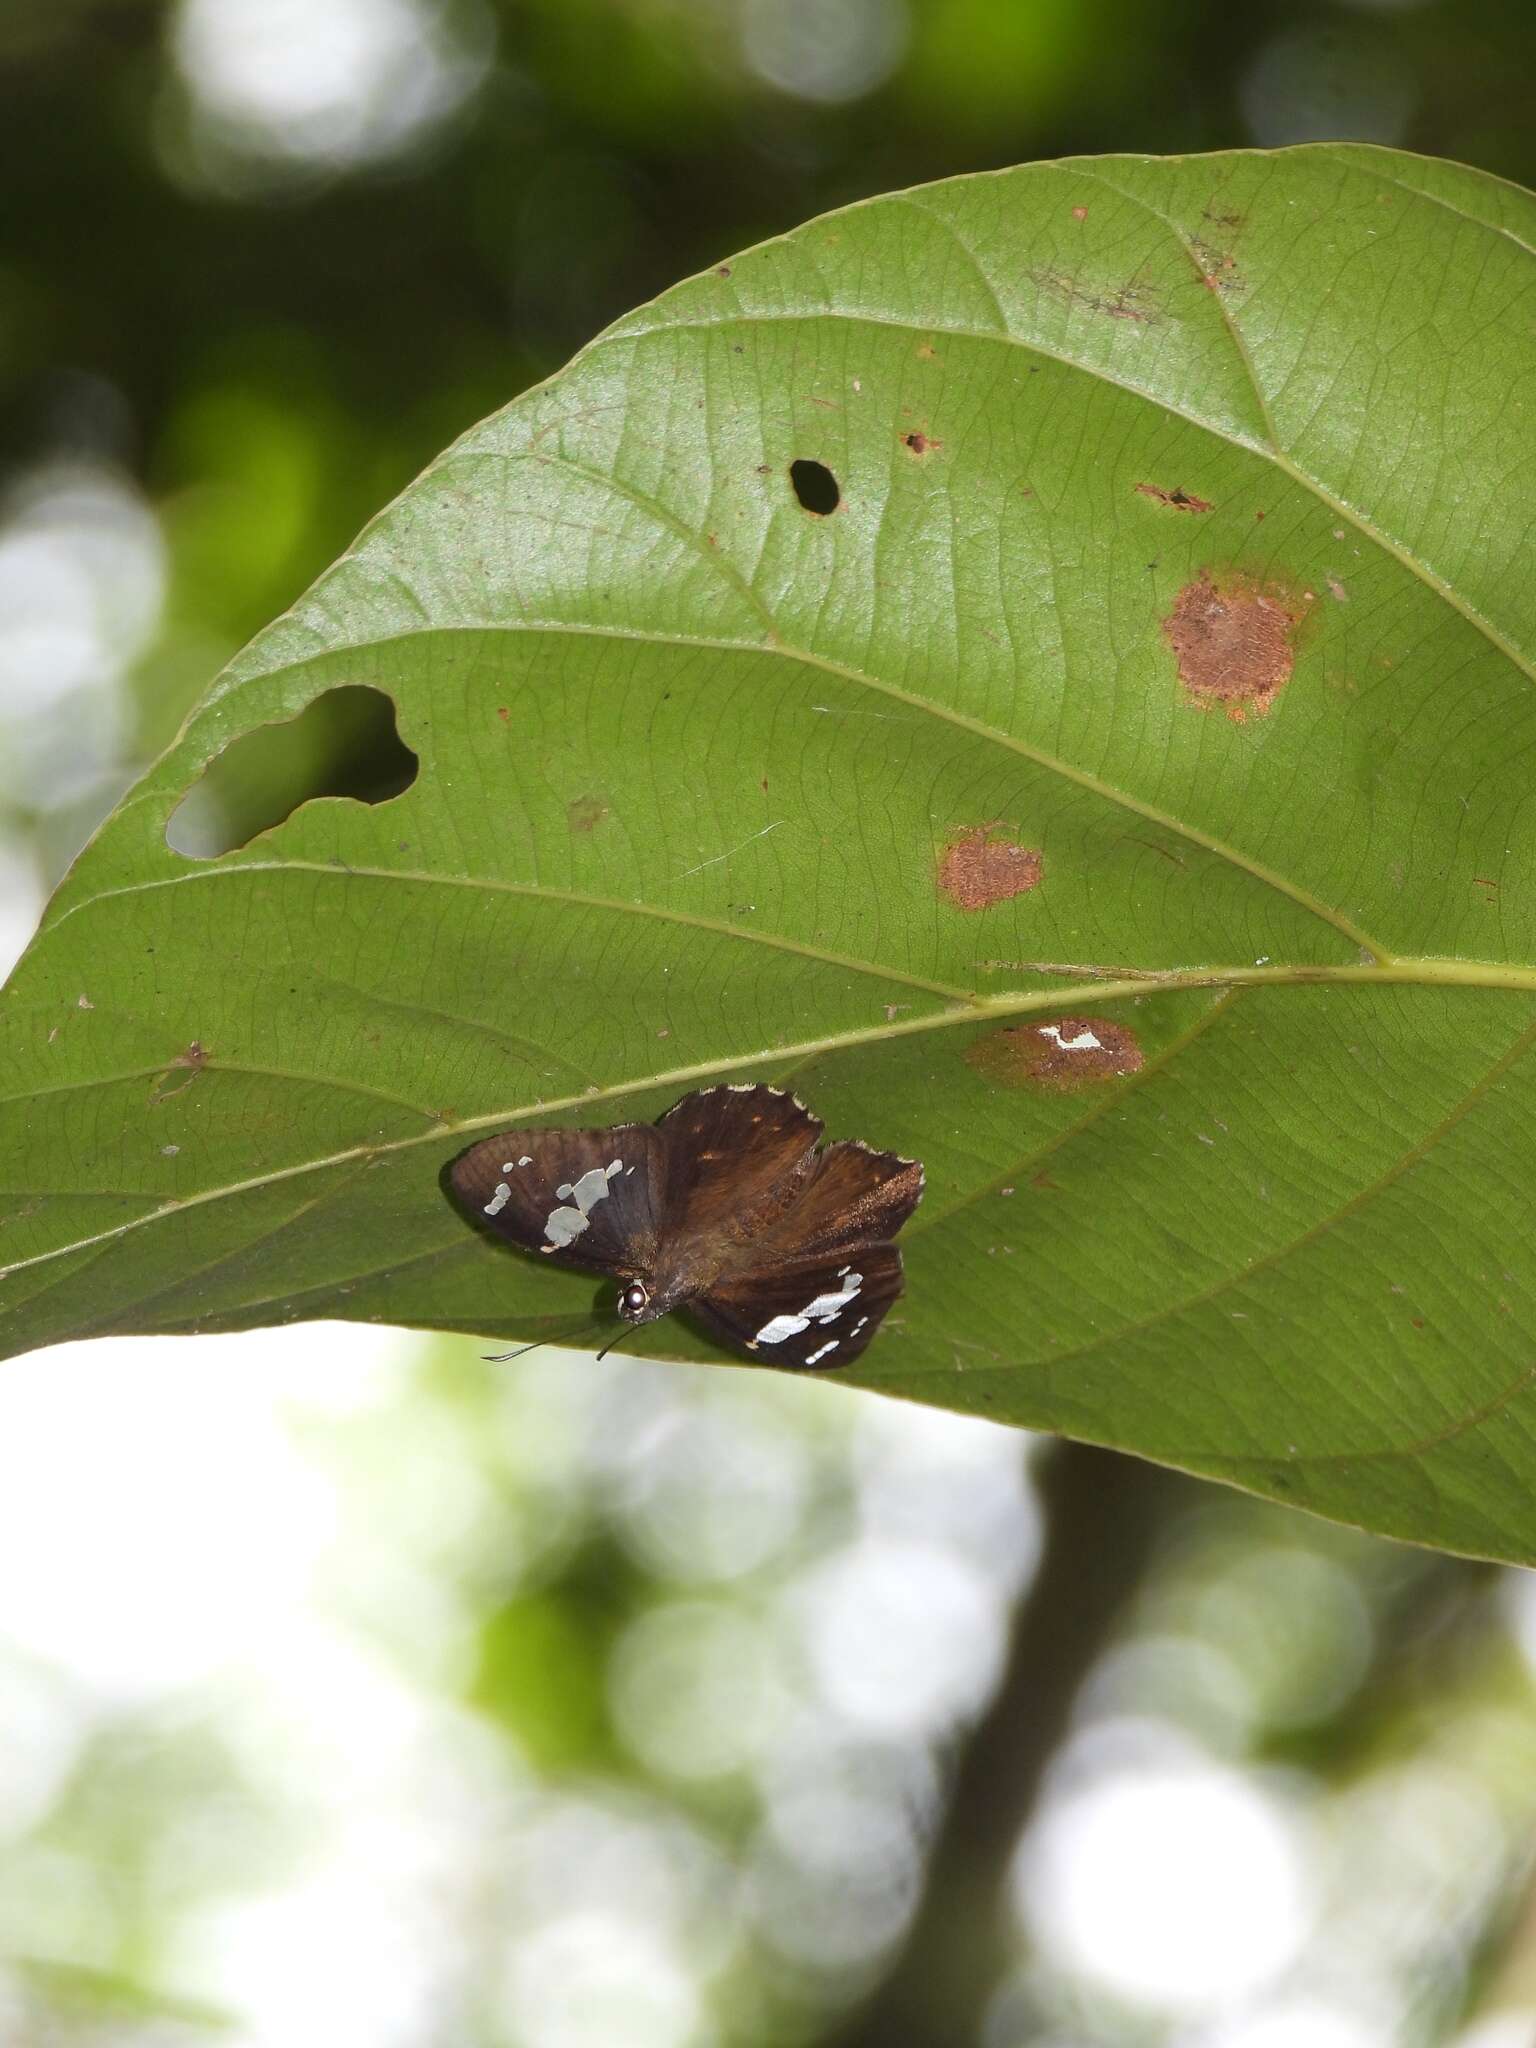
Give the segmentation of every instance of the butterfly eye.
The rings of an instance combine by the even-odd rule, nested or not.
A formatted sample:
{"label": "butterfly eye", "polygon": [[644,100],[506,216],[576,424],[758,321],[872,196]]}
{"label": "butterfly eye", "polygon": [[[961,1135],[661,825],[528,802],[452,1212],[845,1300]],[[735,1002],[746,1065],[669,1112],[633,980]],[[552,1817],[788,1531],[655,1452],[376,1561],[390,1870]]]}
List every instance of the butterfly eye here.
{"label": "butterfly eye", "polygon": [[649,1293],[641,1283],[636,1282],[631,1284],[622,1290],[618,1303],[621,1314],[631,1317],[637,1317],[643,1314],[649,1305],[650,1299]]}

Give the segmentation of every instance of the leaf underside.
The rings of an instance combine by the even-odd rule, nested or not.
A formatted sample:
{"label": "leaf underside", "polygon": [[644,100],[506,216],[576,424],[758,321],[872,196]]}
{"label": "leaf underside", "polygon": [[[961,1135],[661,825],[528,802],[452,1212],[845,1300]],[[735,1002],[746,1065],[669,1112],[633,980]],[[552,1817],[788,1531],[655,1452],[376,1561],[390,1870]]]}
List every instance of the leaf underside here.
{"label": "leaf underside", "polygon": [[[1536,1276],[1528,1170],[1536,1128],[1536,585],[1527,556],[1536,414],[1536,200],[1466,169],[1332,145],[1274,154],[1073,161],[954,181],[858,205],[723,264],[618,323],[556,377],[463,437],[231,668],[75,866],[0,1003],[0,1338],[6,1352],[94,1333],[228,1329],[326,1315],[529,1339],[586,1323],[594,1286],[488,1244],[450,1208],[439,1175],[468,1142],[504,1126],[651,1118],[704,1079],[790,1081],[837,1135],[923,1158],[929,1194],[904,1236],[908,1293],[848,1382],[1123,1447],[1384,1532],[1474,1553],[1536,1562]],[[197,862],[167,848],[166,820],[208,764],[241,735],[359,683],[387,692],[420,774],[393,802],[316,801],[234,854]],[[646,1333],[657,1356],[716,1355],[676,1317]],[[837,510],[804,510],[791,463],[830,471]]]}

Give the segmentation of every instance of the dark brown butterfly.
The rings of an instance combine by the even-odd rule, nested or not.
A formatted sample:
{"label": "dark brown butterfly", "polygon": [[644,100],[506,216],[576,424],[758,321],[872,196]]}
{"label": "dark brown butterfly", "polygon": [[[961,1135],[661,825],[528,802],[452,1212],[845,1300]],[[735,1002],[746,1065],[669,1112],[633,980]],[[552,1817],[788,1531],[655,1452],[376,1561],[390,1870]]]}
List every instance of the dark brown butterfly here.
{"label": "dark brown butterfly", "polygon": [[602,1129],[514,1131],[478,1143],[454,1162],[448,1178],[455,1198],[470,1216],[514,1246],[619,1281],[617,1313],[634,1326],[686,1306],[710,1334],[760,1362],[828,1368],[861,1354],[902,1289],[902,1263],[893,1239],[924,1190],[922,1164],[848,1140],[816,1150],[824,1126],[794,1096],[772,1087],[747,1085],[712,1088],[685,1096],[655,1124],[622,1124]]}

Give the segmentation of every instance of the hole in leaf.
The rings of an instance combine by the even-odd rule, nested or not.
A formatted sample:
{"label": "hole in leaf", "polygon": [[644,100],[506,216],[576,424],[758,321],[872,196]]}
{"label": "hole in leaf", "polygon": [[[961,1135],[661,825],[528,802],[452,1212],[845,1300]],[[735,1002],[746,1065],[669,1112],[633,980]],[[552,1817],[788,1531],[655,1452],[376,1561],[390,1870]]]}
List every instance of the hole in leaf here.
{"label": "hole in leaf", "polygon": [[832,471],[818,460],[799,458],[790,464],[790,476],[798,502],[804,510],[817,516],[827,516],[836,510],[841,500],[839,485]]}
{"label": "hole in leaf", "polygon": [[166,841],[174,851],[195,859],[217,858],[281,824],[300,806],[319,797],[342,797],[371,804],[397,797],[414,782],[420,763],[398,736],[394,703],[380,689],[348,684],[327,691],[290,720],[261,727],[234,740],[210,764],[173,812],[166,826]]}

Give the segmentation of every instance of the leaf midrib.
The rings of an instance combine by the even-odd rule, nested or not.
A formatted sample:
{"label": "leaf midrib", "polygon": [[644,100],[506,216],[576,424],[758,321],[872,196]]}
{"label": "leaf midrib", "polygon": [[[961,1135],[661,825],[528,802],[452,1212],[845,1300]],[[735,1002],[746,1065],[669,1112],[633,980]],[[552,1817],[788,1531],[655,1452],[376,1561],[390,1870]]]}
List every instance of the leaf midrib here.
{"label": "leaf midrib", "polygon": [[374,1159],[517,1124],[534,1115],[552,1116],[656,1089],[687,1084],[774,1060],[803,1059],[960,1025],[993,1021],[1091,1002],[1099,1003],[1203,988],[1353,986],[1472,988],[1536,995],[1536,968],[1466,960],[1398,959],[1385,964],[1325,965],[1297,967],[1210,967],[1110,981],[1100,979],[1073,986],[976,998],[965,1006],[753,1052],[745,1051],[581,1092],[461,1119],[433,1130],[357,1146],[171,1201],[125,1223],[0,1267],[0,1279],[113,1240],[188,1209],[359,1160]]}

